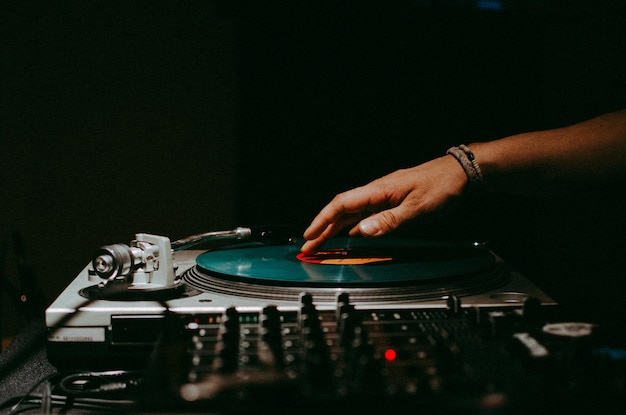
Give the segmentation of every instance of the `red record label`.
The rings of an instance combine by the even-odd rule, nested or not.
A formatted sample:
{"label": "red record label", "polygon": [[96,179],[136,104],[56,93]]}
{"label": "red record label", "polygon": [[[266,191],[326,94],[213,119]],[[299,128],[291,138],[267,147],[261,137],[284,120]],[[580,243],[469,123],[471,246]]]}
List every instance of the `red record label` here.
{"label": "red record label", "polygon": [[323,250],[311,255],[308,255],[301,253],[296,256],[300,261],[311,263],[327,265],[362,265],[380,263],[391,262],[394,258],[387,256],[381,256],[369,255],[362,250],[357,250],[349,248],[332,248],[334,249]]}

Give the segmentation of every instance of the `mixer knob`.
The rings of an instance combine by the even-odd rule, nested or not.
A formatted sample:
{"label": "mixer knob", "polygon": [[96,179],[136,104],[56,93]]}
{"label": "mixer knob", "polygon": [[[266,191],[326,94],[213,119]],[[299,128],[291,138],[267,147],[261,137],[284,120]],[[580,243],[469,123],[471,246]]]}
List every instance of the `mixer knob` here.
{"label": "mixer knob", "polygon": [[259,335],[260,333],[259,358],[261,362],[270,366],[278,367],[282,367],[283,363],[283,355],[280,313],[276,306],[271,305],[264,308],[261,317]]}
{"label": "mixer knob", "polygon": [[300,331],[303,344],[306,349],[315,349],[323,347],[325,344],[325,340],[320,318],[315,306],[311,305],[309,306],[303,306],[301,310],[300,319]]}
{"label": "mixer knob", "polygon": [[462,311],[461,304],[461,298],[455,295],[451,295],[446,298],[446,304],[448,312],[450,317],[454,317],[458,316],[461,312]]}
{"label": "mixer knob", "polygon": [[355,336],[355,331],[361,327],[362,321],[354,306],[350,304],[349,293],[340,293],[337,298],[336,319],[336,330],[339,335],[340,345],[345,349],[352,347]]}
{"label": "mixer knob", "polygon": [[339,317],[337,324],[337,328],[340,338],[340,345],[345,348],[352,347],[355,339],[355,331],[362,326],[360,318],[353,305],[348,305],[343,307],[343,311]]}
{"label": "mixer knob", "polygon": [[312,294],[305,292],[304,292],[300,294],[300,301],[301,305],[306,306],[312,306],[313,304],[313,298]]}
{"label": "mixer knob", "polygon": [[568,392],[585,393],[590,390],[603,390],[604,388],[599,386],[615,380],[610,377],[594,376],[594,368],[598,366],[598,361],[593,357],[597,346],[598,335],[597,328],[593,323],[575,322],[562,322],[545,324],[542,328],[539,339],[548,350],[550,356],[551,368],[554,377],[559,379],[567,388]]}
{"label": "mixer knob", "polygon": [[512,310],[498,310],[487,312],[485,322],[488,332],[492,338],[506,338],[511,336],[512,334],[521,330],[526,330],[527,325],[520,309],[514,309]]}
{"label": "mixer knob", "polygon": [[[343,292],[342,292],[337,295],[337,303],[336,310],[335,319],[337,322],[341,319],[341,315],[346,312],[348,307],[350,307],[350,302],[349,293]],[[337,331],[339,331],[339,326],[337,326]]]}
{"label": "mixer knob", "polygon": [[541,314],[541,308],[542,304],[540,299],[535,297],[528,297],[523,303],[522,314],[524,318],[528,323],[537,322],[540,320]]}
{"label": "mixer knob", "polygon": [[346,380],[348,388],[351,394],[359,394],[365,396],[370,396],[383,390],[382,386],[383,382],[382,370],[379,361],[376,359],[373,346],[369,341],[367,333],[362,324],[353,328],[353,340],[350,348],[346,353]]}
{"label": "mixer knob", "polygon": [[319,314],[313,302],[311,294],[305,293],[300,295],[301,305],[298,317],[298,321],[301,334],[309,338],[323,336]]}
{"label": "mixer knob", "polygon": [[557,355],[559,360],[568,361],[588,357],[595,338],[594,333],[597,330],[595,324],[580,322],[562,322],[543,325],[542,332],[544,341],[552,352]]}
{"label": "mixer knob", "polygon": [[457,372],[463,370],[463,363],[460,348],[457,342],[453,337],[446,329],[440,328],[436,341],[436,345],[438,360],[441,368],[451,372]]}
{"label": "mixer knob", "polygon": [[369,396],[382,390],[382,372],[379,361],[375,358],[374,347],[369,341],[368,335],[362,323],[361,316],[350,302],[348,293],[340,293],[337,298],[336,319],[336,330],[339,336],[339,343],[343,350],[344,373],[342,379],[346,392],[352,395]]}
{"label": "mixer knob", "polygon": [[219,371],[224,373],[228,373],[236,371],[238,366],[240,335],[240,331],[239,314],[235,307],[228,307],[222,316],[221,324],[218,335],[218,341],[216,344],[216,358],[214,362],[214,368]]}
{"label": "mixer knob", "polygon": [[332,390],[332,366],[330,356],[330,352],[325,340],[325,337],[318,312],[312,301],[312,296],[304,293],[301,297],[301,304],[299,320],[304,368],[307,384],[311,389],[311,393],[323,393]]}

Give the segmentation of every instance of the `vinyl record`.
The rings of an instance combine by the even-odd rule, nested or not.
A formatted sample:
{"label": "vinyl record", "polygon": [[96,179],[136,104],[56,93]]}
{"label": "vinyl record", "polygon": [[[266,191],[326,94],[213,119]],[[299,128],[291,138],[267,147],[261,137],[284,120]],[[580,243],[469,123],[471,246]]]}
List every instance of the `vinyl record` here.
{"label": "vinyl record", "polygon": [[259,246],[211,251],[199,255],[196,261],[199,268],[206,272],[237,279],[243,279],[257,283],[299,285],[308,286],[391,285],[412,281],[420,281],[459,276],[485,270],[493,266],[495,258],[489,251],[470,245],[461,245],[439,242],[404,239],[337,238],[328,242],[321,251],[314,255],[306,256],[300,254],[300,244],[289,245]]}
{"label": "vinyl record", "polygon": [[391,239],[337,238],[327,242],[321,251],[314,255],[306,256],[300,253],[300,244],[240,246],[205,252],[197,257],[195,266],[184,273],[183,278],[186,283],[203,291],[232,295],[276,300],[295,301],[302,291],[313,292],[320,301],[332,301],[338,291],[349,292],[356,302],[389,302],[433,299],[448,295],[464,295],[486,291],[505,283],[508,277],[493,254],[482,246],[409,239]]}

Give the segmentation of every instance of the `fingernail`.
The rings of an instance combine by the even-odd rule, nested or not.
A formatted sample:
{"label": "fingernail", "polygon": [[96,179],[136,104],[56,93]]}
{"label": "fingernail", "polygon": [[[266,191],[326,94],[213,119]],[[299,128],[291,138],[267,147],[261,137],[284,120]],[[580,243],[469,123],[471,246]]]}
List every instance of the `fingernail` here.
{"label": "fingernail", "polygon": [[376,236],[379,232],[380,234],[380,226],[378,221],[376,220],[365,220],[361,222],[359,226],[362,233],[368,236]]}

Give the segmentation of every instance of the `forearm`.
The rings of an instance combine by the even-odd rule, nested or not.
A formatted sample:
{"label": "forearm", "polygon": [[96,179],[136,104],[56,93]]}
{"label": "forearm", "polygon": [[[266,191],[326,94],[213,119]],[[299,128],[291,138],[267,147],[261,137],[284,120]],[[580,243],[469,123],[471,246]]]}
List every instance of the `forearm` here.
{"label": "forearm", "polygon": [[487,187],[496,191],[537,194],[554,191],[563,186],[574,183],[578,186],[593,185],[594,181],[618,175],[623,175],[626,170],[626,110],[601,116],[575,125],[557,129],[521,134],[490,142],[470,144],[470,146],[482,170]]}

